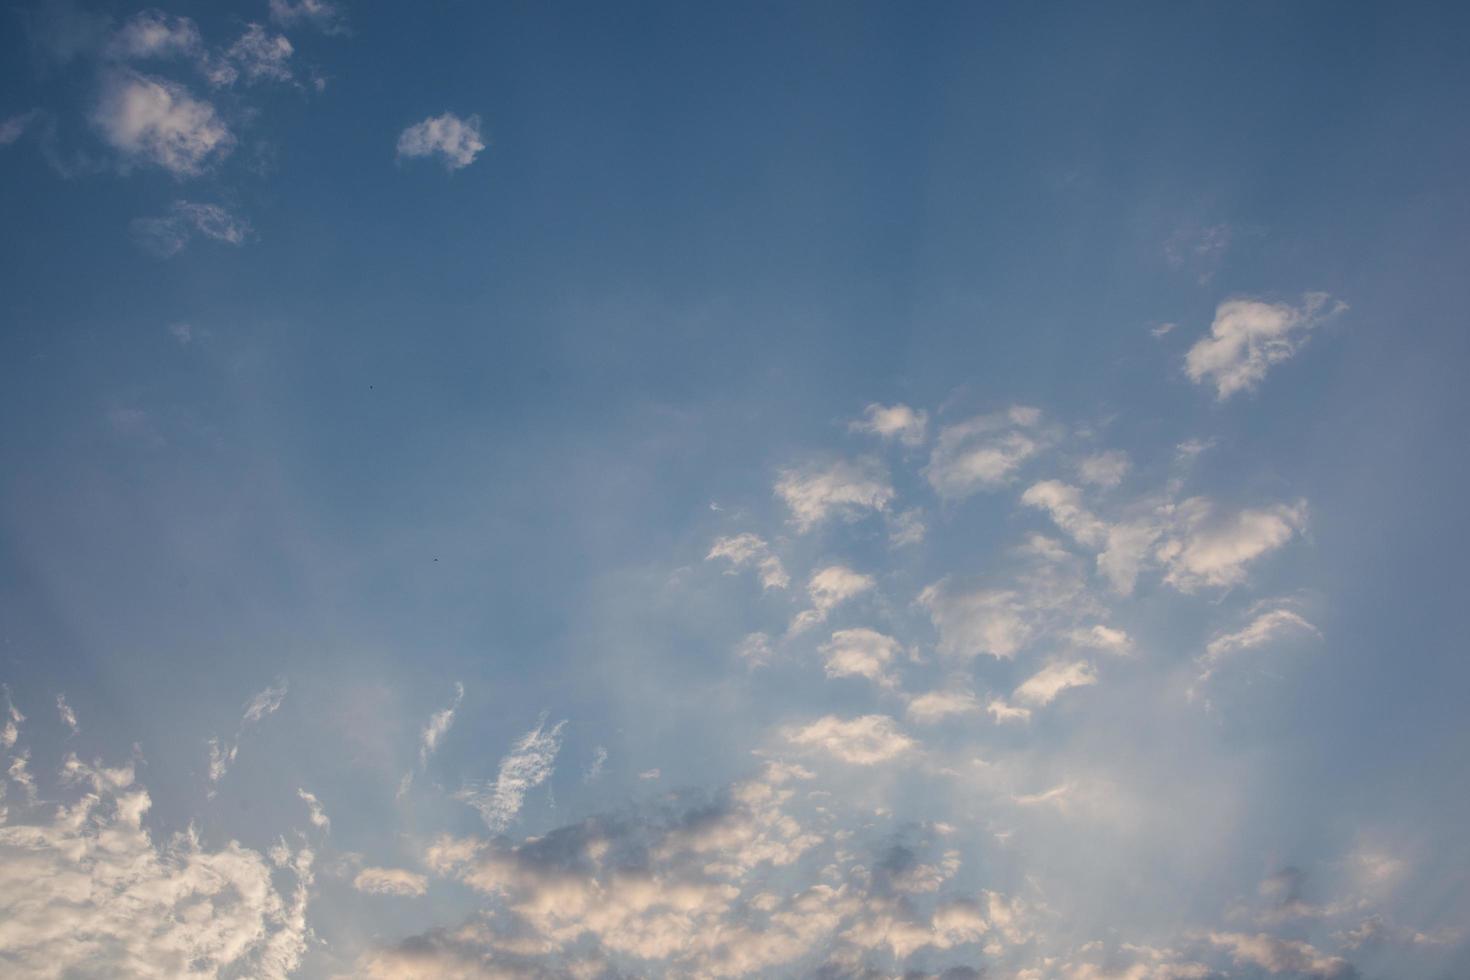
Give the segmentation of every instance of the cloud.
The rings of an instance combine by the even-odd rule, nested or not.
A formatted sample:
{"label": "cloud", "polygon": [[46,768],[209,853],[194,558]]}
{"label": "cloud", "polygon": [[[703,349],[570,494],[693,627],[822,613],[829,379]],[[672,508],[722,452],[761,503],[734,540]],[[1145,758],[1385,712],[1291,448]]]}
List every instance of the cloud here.
{"label": "cloud", "polygon": [[1246,299],[1232,300],[1219,305],[1208,336],[1197,341],[1185,355],[1185,372],[1194,383],[1214,385],[1217,400],[1224,401],[1238,392],[1256,389],[1272,366],[1291,358],[1306,341],[1308,331],[1326,319],[1346,309],[1340,301],[1329,306],[1330,297],[1324,293],[1307,293],[1299,306]]}
{"label": "cloud", "polygon": [[889,406],[874,403],[867,406],[862,419],[851,422],[848,427],[852,431],[874,435],[886,440],[895,439],[904,445],[912,447],[920,445],[925,441],[928,418],[926,411],[916,410],[904,404]]}
{"label": "cloud", "polygon": [[298,789],[298,797],[307,804],[310,823],[324,832],[330,832],[331,822],[316,796],[304,789]]}
{"label": "cloud", "polygon": [[923,541],[927,531],[923,518],[923,511],[917,507],[893,515],[889,520],[889,544],[895,548],[918,544]]}
{"label": "cloud", "polygon": [[1028,708],[1013,706],[1001,698],[992,698],[987,702],[986,710],[998,724],[1010,722],[1024,722],[1029,721],[1032,711]]}
{"label": "cloud", "polygon": [[129,60],[182,57],[195,58],[200,56],[204,48],[202,37],[196,23],[188,17],[170,15],[157,10],[145,10],[134,15],[112,36],[107,46],[107,53],[115,58]]}
{"label": "cloud", "polygon": [[1069,634],[1069,638],[1074,645],[1095,649],[1115,654],[1125,656],[1132,652],[1132,641],[1126,631],[1109,627],[1101,624],[1097,624],[1087,629],[1072,630]]}
{"label": "cloud", "polygon": [[562,720],[548,730],[544,727],[547,719],[544,713],[536,726],[515,743],[514,747],[501,761],[494,785],[468,785],[455,796],[476,809],[490,830],[495,833],[503,832],[518,816],[527,792],[550,777],[561,743],[561,734],[566,722]]}
{"label": "cloud", "polygon": [[1091,665],[1084,661],[1055,662],[1046,666],[1024,682],[1012,693],[1015,698],[1024,703],[1043,706],[1052,702],[1062,691],[1072,688],[1096,684],[1098,680],[1096,673]]}
{"label": "cloud", "polygon": [[746,662],[749,667],[754,668],[766,665],[770,662],[774,652],[771,645],[771,639],[769,635],[763,632],[754,632],[746,635],[737,645],[734,652],[737,657]]}
{"label": "cloud", "polygon": [[943,655],[968,659],[982,654],[1001,659],[1013,658],[1032,636],[1034,629],[1029,620],[1028,612],[1018,593],[1012,590],[983,589],[969,592],[956,591],[946,579],[924,588],[917,600],[927,611],[939,635],[938,650]]}
{"label": "cloud", "polygon": [[[1293,634],[1320,637],[1321,633],[1315,626],[1294,610],[1282,607],[1284,601],[1266,604],[1265,611],[1258,611],[1247,625],[1238,631],[1219,635],[1207,644],[1205,652],[1197,661],[1201,671],[1196,683],[1206,683],[1222,663],[1240,652],[1264,646],[1278,641]],[[1256,610],[1263,609],[1259,603]]]}
{"label": "cloud", "polygon": [[44,116],[40,109],[34,109],[27,112],[12,116],[0,122],[0,146],[7,146],[18,141],[31,126],[35,122]]}
{"label": "cloud", "polygon": [[[52,817],[0,827],[0,959],[12,977],[113,976],[164,978],[183,976],[252,976],[275,980],[295,973],[307,944],[306,912],[313,854],[309,849],[278,848],[270,858],[232,841],[217,850],[205,849],[192,829],[156,844],[141,821],[152,804],[146,789],[136,784],[133,767],[110,768],[82,763],[68,755],[62,773],[64,783],[84,790],[74,802],[57,806]],[[295,880],[294,888],[278,892],[272,876],[284,872]]]}
{"label": "cloud", "polygon": [[426,894],[428,887],[428,879],[423,875],[403,869],[374,867],[365,867],[353,878],[353,886],[359,891],[370,894],[419,897]]}
{"label": "cloud", "polygon": [[322,0],[269,0],[269,14],[272,21],[284,27],[291,27],[301,23],[308,23],[327,35],[342,34],[347,32],[346,16],[339,4]]}
{"label": "cloud", "polygon": [[1256,966],[1271,973],[1286,973],[1323,980],[1351,977],[1356,973],[1346,960],[1323,953],[1306,942],[1281,939],[1264,933],[1254,934],[1212,932],[1207,936],[1210,942],[1229,951],[1236,964]]}
{"label": "cloud", "polygon": [[258,693],[247,702],[233,742],[226,743],[214,736],[208,741],[210,757],[208,775],[210,787],[207,795],[211,798],[216,795],[218,785],[237,758],[240,742],[245,733],[265,718],[279,709],[287,693],[287,681],[283,678]]}
{"label": "cloud", "polygon": [[294,51],[293,45],[282,35],[269,33],[260,24],[250,24],[245,31],[224,54],[223,58],[206,71],[213,85],[230,85],[242,76],[247,84],[265,81],[290,82],[294,76],[289,64]]}
{"label": "cloud", "polygon": [[737,569],[753,565],[757,567],[759,579],[763,589],[783,589],[788,587],[790,579],[780,559],[772,553],[763,538],[751,533],[743,533],[738,535],[718,538],[712,546],[705,560],[726,559]]}
{"label": "cloud", "polygon": [[608,756],[606,748],[602,746],[597,746],[594,751],[593,759],[583,776],[583,781],[589,783],[593,782],[600,778],[603,773]]}
{"label": "cloud", "polygon": [[818,749],[841,761],[856,765],[871,765],[890,760],[917,747],[917,743],[898,728],[893,719],[885,715],[865,715],[845,720],[829,714],[805,726],[786,729],[786,740],[799,748]]}
{"label": "cloud", "polygon": [[196,177],[230,153],[236,139],[210,103],[194,98],[182,85],[119,67],[104,74],[101,97],[93,112],[91,121],[105,142],[120,153],[127,163],[140,162],[156,165],[179,178]]}
{"label": "cloud", "polygon": [[1023,463],[1040,452],[1048,441],[1040,429],[1041,415],[1039,410],[1024,406],[1014,406],[1005,412],[981,416],[942,428],[924,474],[935,491],[945,499],[961,499],[981,490],[993,490],[1005,485]]}
{"label": "cloud", "polygon": [[25,716],[17,709],[12,700],[8,686],[0,685],[0,692],[3,692],[5,704],[4,725],[0,730],[0,747],[9,749],[14,747],[19,737],[19,727],[25,720]]}
{"label": "cloud", "polygon": [[870,512],[886,511],[895,495],[886,469],[878,460],[862,458],[854,461],[840,460],[827,465],[814,465],[783,471],[775,486],[775,493],[791,511],[791,521],[800,533],[806,533],[832,516],[851,522]]}
{"label": "cloud", "polygon": [[873,578],[841,565],[831,565],[823,568],[814,573],[809,580],[807,590],[813,608],[800,612],[792,622],[790,629],[791,633],[798,633],[826,620],[831,611],[844,602],[872,589],[876,583]]}
{"label": "cloud", "polygon": [[485,147],[480,131],[481,121],[477,115],[461,118],[452,113],[447,112],[439,116],[428,118],[405,129],[397,140],[397,153],[400,158],[421,158],[439,154],[447,170],[453,171],[470,165]]}
{"label": "cloud", "polygon": [[944,689],[927,692],[910,698],[907,707],[907,714],[910,720],[920,724],[932,724],[950,717],[975,713],[981,710],[980,705],[973,693],[967,690],[951,689]]}
{"label": "cloud", "polygon": [[78,720],[73,710],[66,701],[64,694],[58,694],[56,700],[59,718],[74,736],[79,730]]}
{"label": "cloud", "polygon": [[1097,547],[1106,545],[1109,530],[1108,525],[1089,512],[1081,503],[1081,492],[1075,487],[1056,480],[1047,480],[1035,484],[1027,489],[1021,497],[1022,503],[1046,511],[1058,527],[1069,534],[1081,544]]}
{"label": "cloud", "polygon": [[1111,488],[1120,485],[1131,467],[1128,455],[1120,451],[1112,450],[1089,455],[1080,461],[1077,468],[1079,479],[1084,483],[1104,488]]}
{"label": "cloud", "polygon": [[825,672],[828,677],[860,676],[882,686],[892,687],[897,680],[888,671],[893,661],[902,651],[901,645],[893,638],[868,628],[855,628],[835,631],[821,649],[825,662]]}
{"label": "cloud", "polygon": [[1305,526],[1307,510],[1305,503],[1242,510],[1228,517],[1218,517],[1213,502],[1197,497],[1181,502],[1178,510],[1179,530],[1159,547],[1158,554],[1167,567],[1166,582],[1183,592],[1192,592],[1204,587],[1228,587],[1244,582],[1248,565],[1285,544]]}
{"label": "cloud", "polygon": [[243,244],[251,233],[250,223],[219,205],[175,200],[166,216],[135,219],[131,226],[132,236],[141,248],[161,258],[171,257],[183,249],[196,233],[209,239],[238,247]]}
{"label": "cloud", "polygon": [[454,695],[449,705],[433,714],[420,733],[419,760],[420,768],[424,767],[453,723],[457,711],[463,701],[464,689],[462,682],[456,681],[454,685]]}

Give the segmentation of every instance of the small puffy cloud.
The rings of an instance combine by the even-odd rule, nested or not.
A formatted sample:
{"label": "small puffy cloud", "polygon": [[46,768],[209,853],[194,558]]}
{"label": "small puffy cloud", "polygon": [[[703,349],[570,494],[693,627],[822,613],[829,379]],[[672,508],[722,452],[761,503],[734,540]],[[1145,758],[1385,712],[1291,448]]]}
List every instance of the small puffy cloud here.
{"label": "small puffy cloud", "polygon": [[856,765],[871,765],[887,761],[916,748],[917,743],[901,731],[890,716],[873,714],[844,719],[831,715],[825,716],[805,726],[791,728],[786,731],[786,740],[794,746],[822,751],[841,761]]}
{"label": "small puffy cloud", "polygon": [[1092,666],[1084,661],[1050,663],[1021,684],[1013,694],[1017,700],[1028,704],[1044,706],[1052,702],[1062,691],[1072,688],[1097,684],[1098,678]]}
{"label": "small puffy cloud", "polygon": [[176,200],[167,214],[157,217],[135,219],[131,226],[132,236],[141,248],[161,258],[171,257],[183,249],[196,234],[212,240],[236,246],[242,245],[251,233],[250,223],[220,205]]}
{"label": "small puffy cloud", "polygon": [[298,788],[298,796],[308,807],[308,817],[312,825],[325,832],[330,832],[331,822],[324,809],[316,796],[307,790]]}
{"label": "small puffy cloud", "polygon": [[888,670],[895,658],[903,652],[898,640],[868,628],[836,630],[820,649],[825,661],[825,672],[828,677],[861,676],[881,686],[892,686],[896,681]]}
{"label": "small puffy cloud", "polygon": [[1223,401],[1239,392],[1252,390],[1264,379],[1270,367],[1291,358],[1306,341],[1308,331],[1326,319],[1347,308],[1341,302],[1329,305],[1330,297],[1323,293],[1307,293],[1299,306],[1246,299],[1232,300],[1219,305],[1208,336],[1197,341],[1185,355],[1185,372],[1195,384],[1210,384],[1215,388],[1217,400]]}
{"label": "small puffy cloud", "polygon": [[1116,450],[1110,450],[1090,455],[1082,459],[1078,464],[1078,476],[1081,481],[1087,484],[1104,488],[1116,487],[1121,483],[1131,467],[1131,463],[1127,454]]}
{"label": "small puffy cloud", "polygon": [[250,24],[245,31],[225,53],[223,60],[207,71],[213,84],[228,85],[241,78],[248,84],[264,81],[288,82],[292,80],[290,61],[295,49],[287,38],[278,34],[272,35],[260,24]]}
{"label": "small puffy cloud", "polygon": [[853,421],[848,425],[851,431],[874,435],[884,439],[894,439],[909,447],[921,445],[925,441],[928,419],[926,411],[916,410],[904,404],[889,406],[874,403],[867,406],[861,419]]}
{"label": "small puffy cloud", "polygon": [[454,682],[454,695],[449,705],[433,714],[425,725],[420,735],[419,763],[421,768],[426,765],[428,760],[452,725],[457,711],[463,701],[464,689],[462,682]]}
{"label": "small puffy cloud", "polygon": [[1046,480],[1033,485],[1024,492],[1021,498],[1023,504],[1046,511],[1058,527],[1069,534],[1081,544],[1097,547],[1106,545],[1109,530],[1108,525],[1096,517],[1083,505],[1080,489],[1056,480]]}
{"label": "small puffy cloud", "polygon": [[309,24],[328,35],[345,33],[347,29],[345,14],[340,5],[329,0],[269,0],[269,14],[272,22],[288,28],[301,23]]}
{"label": "small puffy cloud", "polygon": [[968,659],[982,654],[1001,659],[1011,659],[1027,643],[1034,631],[1020,596],[1013,590],[995,590],[957,591],[945,579],[924,588],[917,600],[927,612],[939,635],[938,650],[943,655]]}
{"label": "small puffy cloud", "polygon": [[951,717],[976,713],[982,709],[973,692],[957,689],[942,689],[924,693],[911,698],[907,706],[907,715],[911,721],[921,724],[933,724]]}
{"label": "small puffy cloud", "polygon": [[439,116],[428,118],[405,129],[397,140],[397,153],[400,158],[421,158],[436,155],[441,157],[446,169],[453,171],[470,165],[485,147],[480,128],[481,122],[477,114],[462,118],[449,111]]}
{"label": "small puffy cloud", "polygon": [[157,10],[146,10],[136,14],[123,24],[112,37],[107,46],[107,53],[115,58],[130,60],[179,57],[197,58],[203,50],[203,41],[196,23],[188,17],[170,15]]}
{"label": "small puffy cloud", "polygon": [[534,728],[519,739],[501,762],[495,783],[487,785],[468,785],[455,796],[477,810],[491,832],[503,832],[518,816],[527,792],[550,777],[560,746],[565,721],[559,722],[548,730],[545,726],[546,718],[544,714]]}
{"label": "small puffy cloud", "polygon": [[1040,430],[1041,414],[1039,410],[1023,406],[1014,406],[1005,412],[982,416],[942,428],[924,474],[937,493],[948,499],[961,499],[981,490],[996,489],[1009,481],[1022,463],[1039,453],[1045,445],[1046,437]]}
{"label": "small puffy cloud", "polygon": [[1285,608],[1278,602],[1264,607],[1258,606],[1249,623],[1240,630],[1219,635],[1208,644],[1204,653],[1197,661],[1200,668],[1198,684],[1209,680],[1224,661],[1243,651],[1261,647],[1294,635],[1320,637],[1318,629],[1293,609]]}
{"label": "small puffy cloud", "polygon": [[875,584],[874,578],[841,565],[832,565],[820,569],[811,576],[807,589],[813,608],[800,612],[791,625],[791,632],[800,632],[826,620],[831,611],[844,602],[873,588]]}
{"label": "small puffy cloud", "polygon": [[1000,698],[992,698],[987,702],[986,710],[992,717],[996,723],[1019,722],[1029,721],[1031,714],[1031,709],[1012,705]]}
{"label": "small puffy cloud", "polygon": [[706,560],[726,559],[737,569],[753,565],[757,570],[762,589],[783,589],[789,586],[790,579],[780,559],[771,552],[766,541],[753,533],[746,532],[737,535],[718,538],[706,556]]}
{"label": "small puffy cloud", "polygon": [[120,153],[128,163],[141,162],[157,165],[179,178],[198,176],[233,150],[236,139],[210,103],[193,97],[182,85],[125,69],[115,69],[104,75],[101,97],[92,114],[91,121],[105,142]]}
{"label": "small puffy cloud", "polygon": [[775,487],[775,493],[791,511],[791,521],[800,533],[805,533],[832,516],[851,521],[869,512],[887,510],[895,495],[886,469],[876,459],[864,458],[853,461],[840,460],[827,465],[814,465],[782,471]]}
{"label": "small puffy cloud", "polygon": [[771,643],[771,637],[763,632],[754,632],[745,636],[735,647],[735,655],[752,668],[763,666],[769,663],[774,653]]}
{"label": "small puffy cloud", "polygon": [[38,109],[34,109],[27,112],[15,115],[0,121],[0,146],[8,146],[21,138],[34,122],[42,118],[42,112]]}
{"label": "small puffy cloud", "polygon": [[1098,624],[1089,628],[1072,630],[1069,634],[1069,638],[1074,645],[1126,656],[1132,651],[1132,641],[1126,631]]}
{"label": "small puffy cloud", "polygon": [[894,547],[904,547],[922,542],[927,532],[922,509],[914,508],[893,515],[888,521],[890,545]]}
{"label": "small puffy cloud", "polygon": [[1273,974],[1288,974],[1322,980],[1354,976],[1353,967],[1344,959],[1321,952],[1306,942],[1282,939],[1263,933],[1253,934],[1211,932],[1208,937],[1211,943],[1228,951],[1237,964],[1254,966]]}
{"label": "small puffy cloud", "polygon": [[1204,587],[1228,587],[1244,582],[1248,565],[1285,544],[1306,526],[1306,503],[1242,510],[1227,517],[1219,517],[1213,503],[1197,496],[1178,505],[1179,531],[1159,545],[1158,556],[1167,566],[1165,580],[1180,591],[1192,592]]}
{"label": "small puffy cloud", "polygon": [[79,730],[79,724],[75,713],[66,700],[64,694],[58,694],[56,700],[59,718],[72,734],[77,734]]}
{"label": "small puffy cloud", "polygon": [[403,869],[376,867],[365,867],[353,878],[353,885],[357,890],[368,894],[416,897],[427,893],[427,878],[423,875]]}

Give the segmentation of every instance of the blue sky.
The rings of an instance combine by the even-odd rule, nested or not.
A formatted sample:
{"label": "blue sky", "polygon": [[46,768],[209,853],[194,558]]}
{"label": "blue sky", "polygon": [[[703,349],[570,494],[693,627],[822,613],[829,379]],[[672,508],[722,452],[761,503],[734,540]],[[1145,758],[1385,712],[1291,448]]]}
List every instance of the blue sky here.
{"label": "blue sky", "polygon": [[241,4],[28,3],[5,11],[0,76],[0,745],[0,972],[13,977],[560,977],[1449,978],[1470,973],[1464,615],[1470,281],[1466,13],[1448,4],[426,4],[254,0]]}

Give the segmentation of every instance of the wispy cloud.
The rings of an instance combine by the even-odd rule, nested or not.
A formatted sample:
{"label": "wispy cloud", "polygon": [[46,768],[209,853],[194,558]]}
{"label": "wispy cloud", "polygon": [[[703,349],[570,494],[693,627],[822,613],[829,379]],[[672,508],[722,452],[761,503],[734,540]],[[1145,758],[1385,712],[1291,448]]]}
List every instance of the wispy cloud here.
{"label": "wispy cloud", "polygon": [[556,757],[560,749],[562,732],[566,722],[562,720],[547,730],[544,713],[535,727],[517,741],[511,751],[501,760],[497,777],[493,784],[467,784],[455,797],[476,809],[489,829],[495,833],[503,832],[519,815],[527,792],[545,781],[552,774]]}

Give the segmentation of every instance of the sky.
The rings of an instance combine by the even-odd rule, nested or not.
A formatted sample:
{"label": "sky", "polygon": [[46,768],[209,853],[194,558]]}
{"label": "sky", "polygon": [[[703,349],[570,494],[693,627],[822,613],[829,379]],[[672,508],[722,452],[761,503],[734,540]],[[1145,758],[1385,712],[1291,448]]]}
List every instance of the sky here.
{"label": "sky", "polygon": [[1470,975],[1470,663],[1464,638],[1470,267],[1470,9],[1450,3],[370,3],[360,0],[127,3],[27,0],[0,13],[0,973],[8,977],[511,978],[756,977],[1057,980],[1453,979]]}

